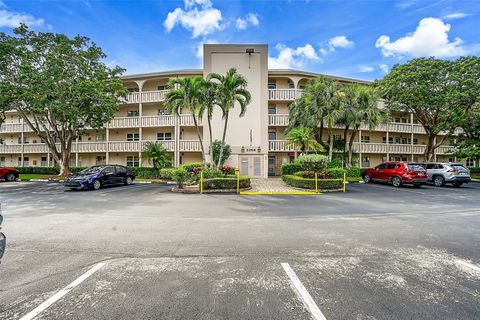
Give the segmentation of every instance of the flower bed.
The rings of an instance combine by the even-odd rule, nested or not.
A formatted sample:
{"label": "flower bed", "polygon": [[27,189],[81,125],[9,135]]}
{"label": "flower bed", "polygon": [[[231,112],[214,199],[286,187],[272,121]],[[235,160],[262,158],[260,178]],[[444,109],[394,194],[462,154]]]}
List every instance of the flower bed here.
{"label": "flower bed", "polygon": [[[203,179],[203,189],[205,190],[222,189],[220,190],[228,189],[232,189],[237,190],[237,176],[227,176],[227,177],[207,179]],[[240,176],[240,189],[250,188],[250,178],[245,176]]]}

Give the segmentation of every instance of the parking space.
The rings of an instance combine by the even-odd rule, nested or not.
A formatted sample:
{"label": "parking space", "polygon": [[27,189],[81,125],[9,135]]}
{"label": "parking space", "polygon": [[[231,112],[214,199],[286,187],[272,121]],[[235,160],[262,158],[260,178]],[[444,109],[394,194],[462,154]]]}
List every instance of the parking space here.
{"label": "parking space", "polygon": [[[95,191],[66,191],[59,183],[0,183],[0,199],[5,218],[4,229],[8,239],[7,252],[0,266],[0,319],[21,319],[37,308],[37,319],[323,319],[312,311],[298,287],[281,264],[288,264],[312,302],[326,319],[473,319],[479,314],[480,254],[480,184],[474,183],[458,188],[428,186],[418,189],[377,184],[349,184],[347,193],[329,193],[312,196],[286,195],[245,196],[235,195],[187,195],[170,193],[168,186],[149,184],[113,187]],[[74,286],[68,287],[99,263],[105,264]],[[69,288],[65,295],[57,298],[64,288]],[[52,302],[44,309],[46,300]]]}

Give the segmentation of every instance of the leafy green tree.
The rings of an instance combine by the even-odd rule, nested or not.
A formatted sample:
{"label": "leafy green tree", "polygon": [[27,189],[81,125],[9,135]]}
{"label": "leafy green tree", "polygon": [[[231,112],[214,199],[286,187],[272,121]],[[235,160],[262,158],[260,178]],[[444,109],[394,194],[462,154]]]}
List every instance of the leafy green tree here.
{"label": "leafy green tree", "polygon": [[477,107],[476,110],[469,113],[464,120],[461,125],[462,132],[458,136],[456,140],[455,146],[456,150],[456,156],[464,160],[469,159],[480,159],[480,111]]}
{"label": "leafy green tree", "polygon": [[480,57],[463,57],[453,61],[430,58],[422,58],[414,59],[405,64],[394,66],[390,73],[377,83],[382,96],[386,99],[386,106],[390,110],[413,113],[418,121],[424,128],[428,137],[424,157],[425,161],[432,161],[435,151],[447,138],[451,137],[457,127],[461,126],[467,114],[479,103],[480,95]]}
{"label": "leafy green tree", "polygon": [[309,151],[319,152],[324,150],[323,148],[316,140],[313,133],[313,129],[307,127],[301,126],[297,128],[292,128],[288,130],[286,137],[286,144],[295,146],[296,149],[301,151],[302,155]]}
{"label": "leafy green tree", "polygon": [[208,77],[209,80],[217,83],[218,87],[217,96],[217,105],[221,108],[224,125],[219,158],[219,162],[217,162],[217,167],[220,167],[220,160],[223,159],[223,155],[225,147],[225,142],[228,125],[228,121],[230,112],[238,102],[240,108],[240,118],[245,114],[247,105],[251,102],[251,95],[247,88],[247,79],[237,72],[236,68],[230,68],[224,76],[217,73],[211,73]]}
{"label": "leafy green tree", "polygon": [[156,170],[163,168],[170,167],[172,163],[172,160],[170,155],[166,150],[162,144],[157,142],[147,142],[144,146],[142,152],[143,161],[144,160],[153,165]]}
{"label": "leafy green tree", "polygon": [[220,166],[222,166],[230,156],[231,154],[231,147],[227,144],[224,145],[224,150],[222,156],[222,158],[219,162],[219,160],[222,144],[220,140],[214,140],[212,144],[212,149],[213,159],[214,163],[220,163]]}
{"label": "leafy green tree", "polygon": [[103,62],[106,57],[102,50],[87,38],[80,36],[70,38],[62,34],[36,32],[29,30],[26,25],[13,29],[13,36],[0,32],[0,114],[10,111],[16,111],[24,122],[47,146],[54,159],[60,165],[60,175],[70,175],[69,163],[73,141],[85,134],[85,130],[91,128],[101,128],[113,118],[118,108],[119,102],[128,94],[119,76],[125,71],[119,67],[109,68]]}
{"label": "leafy green tree", "polygon": [[168,84],[170,89],[165,96],[165,104],[168,110],[180,117],[182,110],[188,110],[192,115],[199,143],[200,143],[202,155],[202,160],[205,161],[205,152],[203,143],[202,132],[200,131],[200,127],[197,120],[202,117],[203,111],[201,104],[202,98],[205,87],[205,81],[203,77],[199,76],[194,77],[176,78],[171,79]]}

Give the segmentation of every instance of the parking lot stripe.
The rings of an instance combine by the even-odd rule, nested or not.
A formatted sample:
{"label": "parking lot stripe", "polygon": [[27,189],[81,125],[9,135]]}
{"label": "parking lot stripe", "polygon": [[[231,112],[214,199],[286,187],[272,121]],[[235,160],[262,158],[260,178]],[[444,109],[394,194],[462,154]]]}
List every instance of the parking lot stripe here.
{"label": "parking lot stripe", "polygon": [[35,318],[35,317],[54,303],[62,298],[69,292],[105,265],[106,264],[102,262],[97,264],[90,269],[74,281],[59,291],[54,295],[42,303],[36,308],[21,318],[19,320],[30,320]]}
{"label": "parking lot stripe", "polygon": [[288,263],[280,263],[287,274],[299,298],[310,312],[314,320],[326,320],[326,318],[320,310],[309,293],[303,285],[293,270]]}

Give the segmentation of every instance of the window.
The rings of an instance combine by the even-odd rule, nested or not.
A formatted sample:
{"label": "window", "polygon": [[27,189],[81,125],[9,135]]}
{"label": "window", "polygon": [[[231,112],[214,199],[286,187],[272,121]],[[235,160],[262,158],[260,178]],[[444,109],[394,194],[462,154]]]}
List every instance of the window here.
{"label": "window", "polygon": [[116,172],[121,173],[126,173],[127,171],[127,169],[125,167],[121,166],[115,166],[116,170]]}
{"label": "window", "polygon": [[[29,157],[24,157],[23,160],[23,166],[29,166]],[[20,157],[18,157],[18,165],[21,166],[22,164],[22,158]]]}
{"label": "window", "polygon": [[378,165],[374,168],[377,169],[385,169],[386,165],[386,164],[383,163]]}
{"label": "window", "polygon": [[342,135],[333,135],[334,141],[342,141],[343,139]]}
{"label": "window", "polygon": [[37,166],[37,160],[33,160],[33,162],[32,160],[33,166]]}
{"label": "window", "polygon": [[276,89],[276,82],[269,82],[268,85],[268,89]]}
{"label": "window", "polygon": [[293,82],[290,81],[288,82],[289,86],[290,89],[294,89],[295,87]]}
{"label": "window", "polygon": [[106,156],[96,156],[96,165],[105,165],[106,163]]}
{"label": "window", "polygon": [[5,143],[5,142],[4,138],[0,138],[0,145],[4,145]]}
{"label": "window", "polygon": [[404,123],[408,123],[409,122],[407,118],[401,118],[401,122]]}
{"label": "window", "polygon": [[363,156],[362,159],[362,166],[365,167],[370,167],[370,157],[367,156]]}
{"label": "window", "polygon": [[400,123],[401,122],[401,118],[395,118],[394,121],[396,123]]}
{"label": "window", "polygon": [[[394,140],[393,141],[393,137],[389,137],[389,141],[388,142],[389,144],[393,144]],[[385,143],[386,143],[386,137],[382,137],[382,142]]]}
{"label": "window", "polygon": [[127,156],[127,160],[126,162],[127,166],[132,167],[139,167],[139,157],[137,156]]}
{"label": "window", "polygon": [[475,161],[472,159],[467,159],[466,162],[466,166],[469,167],[474,167],[475,165]]}
{"label": "window", "polygon": [[5,159],[7,159],[3,156],[1,157],[0,158],[0,166],[5,166],[5,161],[6,163]]}
{"label": "window", "polygon": [[95,138],[95,141],[105,141],[106,139],[106,134],[97,134]]}
{"label": "window", "polygon": [[115,168],[112,166],[106,166],[102,171],[105,173],[115,173]]}
{"label": "window", "polygon": [[270,131],[268,133],[268,140],[276,140],[276,132]]}
{"label": "window", "polygon": [[127,117],[138,117],[139,115],[139,111],[137,110],[131,110],[127,112]]}
{"label": "window", "polygon": [[127,136],[127,141],[139,141],[139,133],[128,133]]}
{"label": "window", "polygon": [[385,168],[386,169],[395,169],[397,165],[398,164],[387,164]]}
{"label": "window", "polygon": [[276,114],[276,106],[274,105],[269,105],[268,108],[268,114]]}
{"label": "window", "polygon": [[[24,137],[23,144],[28,144],[29,142],[28,138],[26,137]],[[22,144],[22,142],[21,137],[18,137],[18,144]]]}
{"label": "window", "polygon": [[361,136],[361,142],[364,143],[370,143],[370,137],[368,136]]}
{"label": "window", "polygon": [[418,139],[416,138],[413,139],[413,144],[416,145],[418,144]]}
{"label": "window", "polygon": [[170,132],[161,132],[157,133],[157,140],[159,141],[163,141],[172,140],[172,133]]}
{"label": "window", "polygon": [[410,144],[409,140],[411,140],[406,138],[401,138],[401,144]]}
{"label": "window", "polygon": [[139,92],[139,89],[137,88],[128,88],[127,90],[131,93],[135,92]]}
{"label": "window", "polygon": [[161,86],[157,86],[157,90],[167,90],[168,89],[166,85],[159,85]]}

